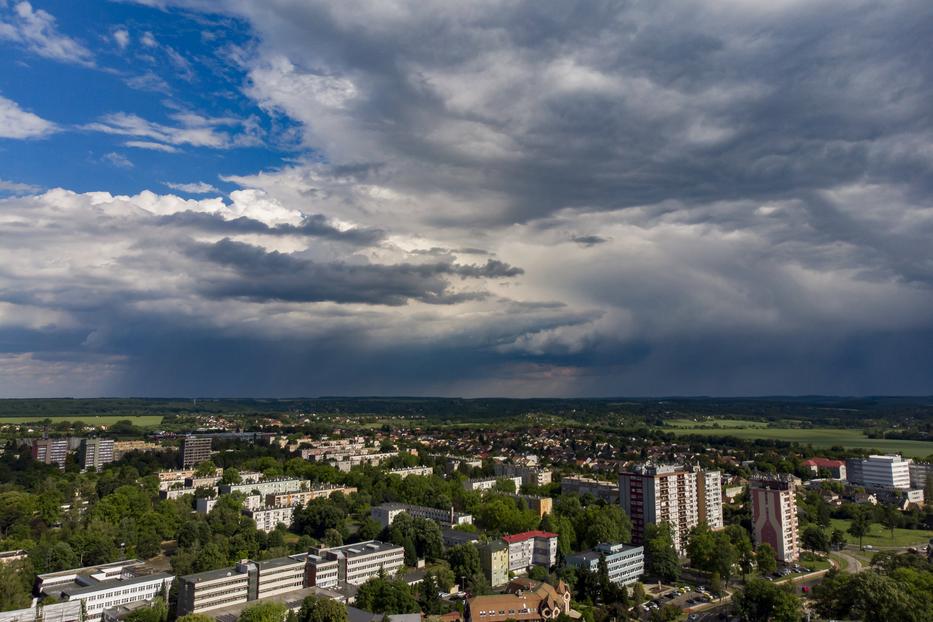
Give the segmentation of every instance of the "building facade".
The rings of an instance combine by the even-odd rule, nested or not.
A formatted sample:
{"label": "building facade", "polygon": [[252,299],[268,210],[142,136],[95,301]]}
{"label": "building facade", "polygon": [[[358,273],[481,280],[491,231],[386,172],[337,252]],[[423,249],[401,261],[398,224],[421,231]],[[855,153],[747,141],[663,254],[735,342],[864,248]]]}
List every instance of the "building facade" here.
{"label": "building facade", "polygon": [[33,442],[31,449],[32,456],[36,461],[48,464],[54,464],[58,465],[60,469],[64,470],[69,450],[69,444],[67,439],[47,439],[38,439]]}
{"label": "building facade", "polygon": [[188,435],[183,438],[181,444],[179,453],[181,465],[183,469],[192,467],[202,462],[209,460],[211,455],[212,441],[211,437]]}
{"label": "building facade", "polygon": [[502,540],[508,545],[509,565],[509,570],[513,572],[523,572],[533,565],[538,565],[550,568],[556,564],[558,534],[544,531],[530,531],[512,535],[503,536]]}
{"label": "building facade", "polygon": [[647,464],[635,466],[631,471],[621,473],[619,479],[619,492],[621,505],[632,521],[632,535],[634,543],[643,544],[646,526],[666,522],[672,527],[676,551],[681,552],[685,551],[687,537],[691,529],[699,523],[699,501],[697,495],[697,475],[680,465],[662,465]]}
{"label": "building facade", "polygon": [[293,478],[276,478],[253,482],[243,482],[236,484],[221,484],[219,488],[220,494],[229,494],[238,492],[246,495],[257,494],[265,498],[272,495],[310,490],[310,481]]}
{"label": "building facade", "polygon": [[571,476],[573,477],[565,477],[560,480],[561,492],[565,494],[575,494],[581,496],[589,494],[608,503],[615,503],[619,502],[619,487],[617,483],[607,482],[585,477]]}
{"label": "building facade", "polygon": [[409,476],[428,476],[433,475],[433,467],[425,466],[417,466],[413,467],[394,469],[387,472],[391,475],[398,475],[404,479]]}
{"label": "building facade", "polygon": [[868,487],[910,489],[910,462],[899,455],[872,455],[865,459],[851,459],[846,462],[848,482]]}
{"label": "building facade", "polygon": [[383,572],[387,575],[394,575],[404,564],[404,547],[373,540],[330,548],[312,549],[311,553],[322,558],[337,562],[338,576],[338,584],[360,585],[369,579]]}
{"label": "building facade", "polygon": [[916,489],[924,489],[927,481],[933,478],[933,463],[912,462],[909,465],[909,473],[910,487]]}
{"label": "building facade", "polygon": [[275,530],[278,525],[282,524],[289,528],[292,525],[294,517],[295,506],[284,506],[278,507],[252,509],[244,509],[243,513],[255,522],[257,529],[268,533]]}
{"label": "building facade", "polygon": [[471,491],[486,491],[494,489],[497,483],[501,480],[509,480],[514,483],[516,493],[520,490],[522,483],[522,478],[519,476],[501,476],[503,477],[480,478],[465,480],[463,485],[466,490]]}
{"label": "building facade", "polygon": [[713,530],[720,530],[724,528],[724,523],[722,503],[722,494],[721,473],[717,471],[706,471],[696,467],[695,471],[696,477],[698,509],[699,520],[704,521]]}
{"label": "building facade", "polygon": [[778,560],[787,563],[799,560],[799,544],[797,511],[795,495],[795,482],[792,476],[784,475],[759,475],[749,479],[749,488],[751,504],[753,533],[756,544],[769,543],[775,551]]}
{"label": "building facade", "polygon": [[494,465],[495,474],[498,476],[513,477],[517,476],[521,478],[522,484],[530,486],[542,486],[549,485],[552,480],[552,473],[550,470],[506,463],[498,463]]}
{"label": "building facade", "polygon": [[445,527],[454,527],[460,525],[468,525],[473,524],[473,517],[469,514],[455,512],[452,507],[448,510],[400,503],[384,503],[371,509],[371,517],[383,527],[389,527],[397,516],[404,513],[410,516],[434,521]]}
{"label": "building facade", "polygon": [[508,582],[510,569],[509,564],[509,545],[501,541],[494,541],[477,545],[477,549],[479,553],[481,566],[485,576],[490,585],[495,588],[504,585]]}
{"label": "building facade", "polygon": [[267,506],[305,506],[309,501],[319,498],[328,498],[330,495],[338,492],[347,495],[357,492],[357,488],[349,486],[328,485],[324,486],[313,487],[307,490],[298,490],[290,492],[272,493],[266,495],[265,500]]}
{"label": "building facade", "polygon": [[114,440],[101,438],[86,438],[81,440],[81,449],[80,451],[81,463],[84,470],[91,468],[98,470],[104,465],[114,461]]}
{"label": "building facade", "polygon": [[575,567],[584,568],[594,573],[599,572],[599,563],[601,556],[605,559],[609,580],[620,585],[626,585],[636,582],[644,573],[644,547],[622,544],[601,543],[593,550],[573,555],[567,557],[567,565]]}

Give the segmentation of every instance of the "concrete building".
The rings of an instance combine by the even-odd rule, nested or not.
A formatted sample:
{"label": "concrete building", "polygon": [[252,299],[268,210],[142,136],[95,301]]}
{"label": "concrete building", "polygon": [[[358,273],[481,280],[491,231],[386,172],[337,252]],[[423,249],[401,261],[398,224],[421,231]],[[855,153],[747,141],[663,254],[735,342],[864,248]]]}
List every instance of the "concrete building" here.
{"label": "concrete building", "polygon": [[933,463],[913,462],[909,463],[909,473],[910,487],[916,489],[923,489],[929,479],[933,478]]}
{"label": "concrete building", "polygon": [[519,476],[511,476],[513,477],[501,476],[503,477],[480,478],[465,480],[463,485],[466,490],[471,491],[485,491],[494,489],[498,481],[503,480],[509,480],[514,483],[516,493],[520,490],[522,483],[522,478]]}
{"label": "concrete building", "polygon": [[414,517],[423,518],[437,522],[443,527],[454,527],[460,525],[473,525],[473,517],[469,514],[455,512],[453,508],[443,509],[399,503],[384,503],[371,509],[371,517],[383,527],[390,526],[398,515],[404,513]]}
{"label": "concrete building", "polygon": [[84,470],[91,468],[98,470],[104,465],[114,461],[114,440],[101,438],[85,438],[81,440],[80,457],[81,463]]}
{"label": "concrete building", "polygon": [[849,459],[846,464],[848,482],[868,487],[910,489],[910,461],[903,458],[899,455],[872,455],[865,459]]}
{"label": "concrete building", "polygon": [[180,577],[176,612],[179,617],[193,613],[203,613],[211,610],[255,600],[257,595],[258,569],[255,563],[245,560],[234,567],[208,571]]}
{"label": "concrete building", "polygon": [[774,549],[778,560],[787,563],[796,562],[799,557],[798,523],[795,493],[795,483],[793,477],[786,475],[759,475],[749,479],[749,489],[752,508],[752,521],[753,533],[756,544],[769,543]]}
{"label": "concrete building", "polygon": [[513,572],[523,572],[533,565],[538,565],[549,568],[555,565],[556,561],[558,534],[536,530],[512,535],[503,536],[502,540],[508,545],[509,563],[509,570]]}
{"label": "concrete building", "polygon": [[[477,545],[477,549],[479,553],[481,566],[485,576],[490,585],[495,588],[504,585],[508,582],[510,569],[509,564],[509,545],[502,541],[494,541]],[[461,580],[458,576],[457,581]]]}
{"label": "concrete building", "polygon": [[298,506],[303,507],[311,500],[319,498],[328,498],[330,495],[338,492],[347,495],[357,492],[357,488],[349,486],[329,485],[325,485],[311,488],[307,490],[301,490],[289,492],[273,493],[266,495],[265,499],[266,505],[271,507],[282,506]]}
{"label": "concrete building", "polygon": [[550,470],[506,463],[498,463],[494,465],[495,474],[498,476],[513,477],[517,476],[522,478],[522,484],[530,486],[544,486],[550,484],[552,480],[552,473]]}
{"label": "concrete building", "polygon": [[373,540],[329,548],[312,549],[311,553],[326,560],[336,561],[338,570],[338,584],[360,585],[370,578],[378,575],[381,570],[390,576],[395,574],[398,569],[404,565],[404,547]]}
{"label": "concrete building", "polygon": [[84,618],[82,603],[78,601],[69,601],[44,605],[39,605],[34,600],[32,606],[27,608],[0,612],[0,622],[83,622]]}
{"label": "concrete building", "polygon": [[120,460],[123,456],[132,451],[139,451],[144,453],[169,451],[172,448],[155,443],[139,440],[130,440],[128,441],[114,441],[113,454],[115,460]]}
{"label": "concrete building", "polygon": [[429,476],[433,475],[433,467],[425,466],[414,466],[405,468],[393,469],[388,471],[389,474],[399,475],[403,479],[411,475],[418,476]]}
{"label": "concrete building", "polygon": [[221,484],[219,488],[220,494],[228,494],[239,492],[246,495],[257,494],[265,498],[271,495],[310,490],[310,481],[293,478],[276,478],[264,480],[257,482],[243,482],[236,484]]}
{"label": "concrete building", "polygon": [[36,439],[33,443],[31,449],[33,460],[47,464],[54,464],[58,465],[60,469],[64,469],[69,449],[69,444],[67,439]]}
{"label": "concrete building", "polygon": [[[218,501],[218,497],[199,497],[195,499],[195,508],[198,513],[207,514],[214,508]],[[257,510],[264,507],[261,497],[257,495],[251,495],[244,498],[242,508],[245,510]]]}
{"label": "concrete building", "polygon": [[540,518],[552,512],[553,506],[553,499],[549,497],[538,496],[534,495],[514,494],[506,493],[511,497],[519,501],[520,505],[523,504],[529,509],[537,513]]}
{"label": "concrete building", "polygon": [[617,483],[600,481],[592,478],[572,476],[562,478],[560,482],[561,486],[561,492],[564,494],[575,494],[581,496],[589,494],[608,503],[617,503],[619,500],[619,487]]}
{"label": "concrete building", "polygon": [[699,523],[699,501],[697,495],[697,475],[679,465],[663,465],[646,464],[636,466],[630,471],[621,473],[619,479],[620,503],[632,522],[632,535],[634,543],[643,544],[646,525],[666,522],[670,523],[673,533],[675,547],[679,553],[685,550],[687,537],[691,529]]}
{"label": "concrete building", "polygon": [[64,602],[81,601],[85,611],[85,619],[89,622],[101,622],[104,610],[118,605],[141,600],[150,600],[157,596],[167,596],[174,576],[169,573],[151,573],[138,559],[44,574],[37,576],[36,587],[40,594],[54,597]]}
{"label": "concrete building", "polygon": [[699,520],[704,521],[713,530],[720,530],[724,528],[723,510],[722,505],[723,500],[722,496],[721,473],[717,471],[704,471],[698,467],[694,469],[696,479]]}
{"label": "concrete building", "polygon": [[182,468],[190,468],[202,462],[208,461],[211,455],[212,441],[212,437],[187,435],[183,438],[181,443],[179,455]]}
{"label": "concrete building", "polygon": [[846,465],[845,461],[817,457],[805,461],[801,464],[808,468],[814,476],[818,476],[821,470],[828,472],[830,477],[841,480],[847,480]]}
{"label": "concrete building", "polygon": [[281,507],[276,507],[253,509],[244,509],[243,513],[255,522],[257,529],[268,533],[275,530],[278,525],[282,524],[289,528],[292,524],[294,516],[295,506],[283,506]]}
{"label": "concrete building", "polygon": [[620,585],[626,585],[636,582],[644,573],[644,547],[622,544],[601,543],[593,550],[568,556],[566,561],[569,566],[583,568],[595,573],[599,571],[599,558],[604,557],[606,562],[609,580]]}

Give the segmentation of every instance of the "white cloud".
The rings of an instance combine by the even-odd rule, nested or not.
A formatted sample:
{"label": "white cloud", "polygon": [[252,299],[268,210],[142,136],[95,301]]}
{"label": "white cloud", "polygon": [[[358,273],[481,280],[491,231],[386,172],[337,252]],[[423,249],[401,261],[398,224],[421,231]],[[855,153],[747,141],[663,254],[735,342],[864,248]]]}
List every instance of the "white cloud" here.
{"label": "white cloud", "polygon": [[104,160],[117,167],[126,169],[133,168],[134,164],[125,155],[114,152],[110,152],[102,156]]}
{"label": "white cloud", "polygon": [[148,141],[137,141],[136,140],[123,142],[125,146],[135,148],[155,151],[159,151],[167,153],[177,153],[179,150],[172,146],[161,143]]}
{"label": "white cloud", "polygon": [[112,34],[114,40],[117,45],[121,50],[125,50],[128,46],[130,41],[130,37],[129,32],[125,29],[120,28],[115,30]]}
{"label": "white cloud", "polygon": [[0,38],[16,42],[37,55],[62,62],[90,66],[94,64],[93,54],[83,45],[74,39],[58,31],[55,17],[42,9],[34,10],[30,2],[22,1],[14,5],[12,11],[5,14],[4,19],[0,24]]}
{"label": "white cloud", "polygon": [[147,31],[143,33],[140,40],[142,44],[146,47],[153,48],[159,46],[155,38],[152,33]]}
{"label": "white cloud", "polygon": [[[243,126],[245,122],[231,118],[209,118],[190,113],[176,113],[170,116],[181,124],[177,127],[148,121],[137,115],[122,112],[103,116],[98,122],[83,125],[82,129],[110,134],[136,137],[149,140],[141,142],[152,142],[176,146],[185,145],[224,149],[242,144],[242,138],[252,141],[253,137],[246,134],[234,134],[233,130]],[[231,129],[224,131],[216,128],[226,127]]]}
{"label": "white cloud", "polygon": [[5,180],[0,177],[0,192],[6,192],[18,194],[31,193],[39,192],[41,188],[35,185]]}
{"label": "white cloud", "polygon": [[220,191],[212,185],[205,182],[187,183],[181,183],[163,182],[167,187],[191,194],[196,194],[219,193]]}
{"label": "white cloud", "polygon": [[0,95],[0,137],[20,139],[44,137],[59,130],[56,125],[30,112],[22,110],[17,103]]}

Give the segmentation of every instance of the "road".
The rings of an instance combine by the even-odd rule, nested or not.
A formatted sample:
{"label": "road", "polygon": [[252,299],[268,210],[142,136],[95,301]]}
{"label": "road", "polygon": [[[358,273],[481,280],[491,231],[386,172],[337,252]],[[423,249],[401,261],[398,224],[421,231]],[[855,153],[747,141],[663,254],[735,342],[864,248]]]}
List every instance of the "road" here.
{"label": "road", "polygon": [[834,551],[833,555],[837,556],[845,562],[845,567],[840,569],[841,570],[850,573],[859,573],[862,569],[862,562],[844,550]]}

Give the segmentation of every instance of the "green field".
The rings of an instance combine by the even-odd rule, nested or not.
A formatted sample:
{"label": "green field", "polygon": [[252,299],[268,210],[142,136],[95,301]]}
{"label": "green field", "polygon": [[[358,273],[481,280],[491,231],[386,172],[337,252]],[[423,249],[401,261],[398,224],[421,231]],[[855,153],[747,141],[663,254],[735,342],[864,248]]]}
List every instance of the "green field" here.
{"label": "green field", "polygon": [[[889,439],[873,439],[866,437],[862,431],[857,429],[827,428],[785,428],[753,427],[756,422],[740,422],[747,427],[728,427],[722,424],[719,428],[701,427],[693,427],[663,428],[677,434],[703,434],[732,436],[742,439],[763,439],[782,440],[808,444],[818,448],[826,448],[837,445],[849,448],[875,449],[884,453],[900,453],[906,456],[923,458],[933,454],[933,442]],[[722,420],[724,424],[733,420]]]}
{"label": "green field", "polygon": [[[890,531],[878,523],[874,523],[871,527],[871,532],[863,538],[863,545],[870,545],[876,548],[905,547],[927,544],[933,536],[933,531],[925,530],[894,529],[894,539],[892,540]],[[859,539],[847,533],[851,521],[844,519],[831,519],[831,529],[839,529],[846,533],[847,540],[850,544],[857,545]]]}
{"label": "green field", "polygon": [[140,427],[155,427],[161,423],[163,417],[159,415],[141,415],[137,416],[127,415],[108,415],[102,416],[98,415],[46,416],[37,415],[24,417],[0,417],[0,425],[9,424],[37,423],[47,419],[53,423],[67,422],[81,422],[87,425],[112,425],[119,421],[127,420]]}
{"label": "green field", "polygon": [[666,421],[667,425],[678,428],[692,429],[745,428],[762,428],[767,427],[768,423],[759,421],[737,419],[719,418],[713,419],[702,419],[698,420],[688,419],[673,419]]}

